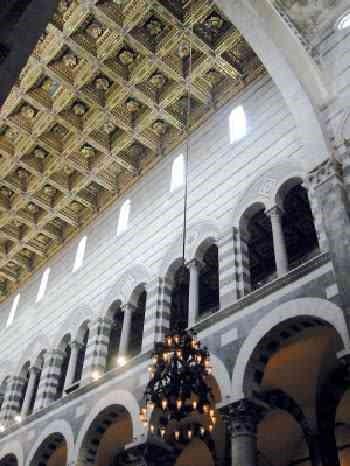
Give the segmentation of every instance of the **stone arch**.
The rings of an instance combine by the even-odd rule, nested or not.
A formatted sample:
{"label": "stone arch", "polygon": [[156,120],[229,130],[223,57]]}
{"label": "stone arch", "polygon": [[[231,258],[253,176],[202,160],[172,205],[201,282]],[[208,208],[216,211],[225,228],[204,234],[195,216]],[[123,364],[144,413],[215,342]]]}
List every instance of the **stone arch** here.
{"label": "stone arch", "polygon": [[[304,146],[305,156],[303,164],[308,171],[318,164],[329,157],[330,149],[330,144],[318,109],[323,108],[329,98],[329,93],[322,81],[321,76],[311,58],[307,54],[297,38],[292,39],[293,34],[276,11],[266,0],[252,6],[241,0],[216,0],[217,4],[250,44],[266,68],[285,100],[292,114]],[[287,40],[289,43],[283,48],[279,45]],[[305,73],[305,68],[309,70],[311,74]]]}
{"label": "stone arch", "polygon": [[218,356],[211,352],[210,355],[210,364],[212,368],[212,375],[215,379],[220,391],[221,399],[218,405],[224,405],[231,397],[231,382],[229,374],[223,362]]}
{"label": "stone arch", "polygon": [[38,357],[43,351],[48,349],[51,345],[49,340],[46,336],[42,335],[37,335],[27,346],[25,350],[22,354],[21,358],[17,365],[16,371],[14,372],[18,373],[26,362],[29,361],[30,363],[30,367],[34,366],[36,362]]}
{"label": "stone arch", "polygon": [[38,436],[28,455],[27,460],[25,466],[35,466],[32,462],[36,454],[39,450],[46,440],[53,436],[57,435],[61,437],[65,440],[67,448],[67,465],[73,464],[74,458],[74,436],[72,428],[70,424],[65,420],[61,419],[57,419],[48,425]]}
{"label": "stone arch", "polygon": [[83,445],[84,438],[93,422],[101,412],[110,406],[117,405],[124,408],[130,414],[132,425],[133,437],[138,438],[145,434],[145,430],[139,418],[139,405],[135,397],[130,392],[123,390],[116,390],[104,396],[90,411],[85,419],[81,428],[80,428],[76,443],[76,451],[75,455],[78,459],[79,452]]}
{"label": "stone arch", "polygon": [[245,396],[245,384],[247,369],[250,359],[254,351],[262,339],[273,329],[283,322],[286,322],[298,317],[305,317],[305,322],[316,323],[324,322],[328,325],[334,327],[344,348],[349,348],[349,336],[343,312],[338,306],[326,300],[318,298],[299,298],[283,304],[274,309],[261,319],[246,338],[238,354],[232,376],[232,394],[233,400],[237,401]]}
{"label": "stone arch", "polygon": [[[220,230],[217,224],[211,220],[204,219],[188,226],[187,235],[187,241],[185,254],[187,259],[195,258],[196,251],[199,246],[206,238],[211,237],[217,242],[220,234]],[[170,267],[180,261],[182,256],[182,236],[178,235],[173,240],[169,246],[161,262],[158,275],[161,277],[166,277]]]}
{"label": "stone arch", "polygon": [[70,334],[73,341],[78,334],[78,330],[83,323],[92,318],[93,312],[91,308],[86,305],[82,305],[71,312],[60,327],[55,336],[53,340],[53,346],[57,347],[64,337],[65,335]]}
{"label": "stone arch", "polygon": [[304,178],[306,173],[300,164],[286,160],[284,163],[277,164],[270,167],[252,181],[238,198],[233,208],[234,216],[232,220],[233,225],[238,228],[239,224],[241,218],[248,208],[256,203],[264,205],[267,210],[271,209],[276,203],[277,194],[280,188],[287,180],[295,178],[302,179]]}
{"label": "stone arch", "polygon": [[6,443],[6,444],[0,451],[0,461],[4,458],[9,455],[11,455],[15,457],[17,461],[17,466],[24,466],[24,459],[23,448],[19,441],[13,440],[15,441],[10,441]]}
{"label": "stone arch", "polygon": [[114,301],[119,300],[123,304],[128,302],[134,290],[139,284],[143,283],[146,285],[150,280],[151,275],[148,269],[144,266],[140,264],[136,264],[130,268],[120,275],[113,285],[109,287],[105,293],[105,296],[103,300],[103,304],[100,310],[101,316],[105,316],[107,313],[109,308]]}
{"label": "stone arch", "polygon": [[189,260],[200,255],[203,249],[206,245],[214,243],[217,244],[220,233],[220,230],[218,226],[215,222],[208,220],[204,220],[189,226],[187,237],[186,256]]}

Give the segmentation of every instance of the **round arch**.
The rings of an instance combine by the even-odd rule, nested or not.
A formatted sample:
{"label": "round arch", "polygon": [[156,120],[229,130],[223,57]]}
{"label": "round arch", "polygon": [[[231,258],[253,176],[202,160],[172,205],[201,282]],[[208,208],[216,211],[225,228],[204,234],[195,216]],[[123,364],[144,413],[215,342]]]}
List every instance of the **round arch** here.
{"label": "round arch", "polygon": [[318,298],[299,298],[281,305],[274,309],[261,319],[246,338],[239,352],[233,372],[232,377],[232,397],[233,401],[237,401],[244,397],[244,382],[247,365],[255,349],[263,337],[276,326],[285,321],[298,317],[306,316],[319,319],[328,323],[336,330],[340,338],[345,349],[349,349],[349,335],[343,312],[338,306],[326,300]]}
{"label": "round arch", "polygon": [[[229,398],[230,400],[231,394],[231,382],[229,374],[224,364],[220,358],[216,355],[210,352],[210,362],[212,369],[212,375],[216,381],[220,390],[221,398],[222,402],[218,403],[224,405]],[[199,337],[200,339],[200,334]]]}
{"label": "round arch", "polygon": [[151,276],[149,270],[144,266],[140,264],[136,264],[120,275],[113,285],[108,287],[103,298],[103,303],[99,311],[99,317],[104,317],[106,316],[111,305],[114,301],[119,300],[123,304],[128,302],[135,288],[141,284],[145,284],[149,283]]}
{"label": "round arch", "polygon": [[43,353],[44,350],[48,350],[51,345],[50,340],[46,336],[42,335],[37,335],[39,336],[35,336],[35,340],[32,340],[27,346],[25,350],[22,354],[22,356],[18,363],[16,367],[15,373],[18,374],[25,363],[29,360],[31,368],[35,364],[37,360],[39,355]]}
{"label": "round arch", "polygon": [[[262,5],[257,12],[257,6],[253,7],[242,0],[216,0],[216,3],[247,40],[264,65],[277,86],[292,114],[304,147],[305,158],[302,163],[308,171],[322,161],[329,158],[330,150],[330,142],[326,135],[326,131],[321,122],[320,109],[324,107],[329,97],[327,89],[323,85],[320,75],[312,61],[308,56],[297,38],[290,40],[291,32],[276,11],[264,0],[260,1]],[[283,42],[285,47],[280,47],[276,44]],[[270,23],[268,32],[264,24]],[[285,44],[285,37],[289,37],[289,43]]]}
{"label": "round arch", "polygon": [[70,424],[66,421],[62,419],[58,419],[49,424],[40,434],[37,438],[28,455],[25,466],[30,466],[33,459],[36,453],[45,440],[52,435],[56,433],[60,433],[66,442],[67,448],[67,465],[73,463],[74,459],[74,436],[72,428]]}
{"label": "round arch", "polygon": [[0,460],[7,456],[8,455],[12,455],[16,457],[17,461],[17,466],[24,466],[24,457],[22,445],[17,441],[15,440],[6,444],[4,448],[0,450]]}
{"label": "round arch", "polygon": [[139,418],[139,405],[135,397],[130,392],[123,390],[115,390],[105,396],[94,406],[85,419],[81,428],[80,428],[76,443],[75,458],[78,458],[79,452],[83,444],[84,439],[92,423],[99,414],[110,405],[118,405],[122,406],[127,410],[131,417],[133,434],[134,438],[137,438],[145,434],[145,430]]}
{"label": "round arch", "polygon": [[83,323],[92,319],[93,313],[92,309],[87,305],[82,305],[69,314],[60,327],[55,336],[53,340],[53,347],[58,347],[65,335],[69,334],[74,341],[77,336],[80,327]]}

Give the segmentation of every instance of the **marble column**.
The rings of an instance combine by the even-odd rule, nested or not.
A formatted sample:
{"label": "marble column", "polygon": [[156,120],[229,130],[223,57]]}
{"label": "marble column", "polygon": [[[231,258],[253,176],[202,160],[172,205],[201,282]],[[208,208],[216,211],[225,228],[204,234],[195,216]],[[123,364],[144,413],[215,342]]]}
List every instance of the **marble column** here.
{"label": "marble column", "polygon": [[274,253],[277,272],[277,276],[282,276],[288,272],[288,259],[286,247],[285,240],[282,228],[282,210],[277,206],[275,206],[267,212],[271,220],[273,239]]}
{"label": "marble column", "polygon": [[71,349],[70,359],[64,385],[64,391],[68,389],[74,382],[79,352],[81,345],[80,343],[76,341],[72,341],[70,345]]}
{"label": "marble column", "polygon": [[226,413],[224,416],[230,433],[231,449],[231,462],[232,466],[258,466],[257,456],[258,452],[257,447],[257,427],[262,415],[262,411],[259,406],[247,399],[243,399],[238,402],[231,405],[226,409]]}
{"label": "marble column", "polygon": [[24,419],[28,414],[31,403],[35,394],[34,392],[37,381],[37,377],[38,378],[40,374],[40,370],[36,367],[32,367],[30,370],[29,378],[26,392],[21,411],[21,415]]}
{"label": "marble column", "polygon": [[197,320],[199,308],[199,280],[200,264],[197,259],[193,259],[187,264],[189,271],[190,276],[189,283],[189,303],[188,310],[189,308],[188,315],[188,327],[193,327]]}
{"label": "marble column", "polygon": [[119,348],[119,353],[118,358],[124,358],[127,356],[128,350],[129,339],[131,330],[131,324],[133,308],[130,304],[127,304],[122,307],[122,311],[124,312],[124,316],[123,325],[120,341]]}

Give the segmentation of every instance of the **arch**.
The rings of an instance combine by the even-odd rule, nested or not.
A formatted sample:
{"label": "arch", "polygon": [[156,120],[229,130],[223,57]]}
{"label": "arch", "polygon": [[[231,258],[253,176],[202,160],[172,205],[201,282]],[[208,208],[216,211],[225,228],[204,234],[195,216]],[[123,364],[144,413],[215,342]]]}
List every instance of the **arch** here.
{"label": "arch", "polygon": [[71,312],[57,331],[53,340],[53,347],[58,347],[65,335],[70,334],[73,341],[77,335],[79,327],[86,321],[91,319],[93,315],[93,311],[90,307],[86,305],[82,305]]}
{"label": "arch", "polygon": [[[217,243],[220,233],[220,229],[216,222],[209,219],[204,219],[192,224],[188,224],[186,250],[186,258],[190,259],[196,257],[196,251],[203,241],[210,237]],[[171,266],[181,261],[182,254],[181,247],[181,236],[177,235],[170,244],[160,264],[158,276],[162,277],[166,277]]]}
{"label": "arch", "polygon": [[19,442],[15,440],[13,441],[7,442],[5,446],[0,450],[0,460],[7,456],[8,455],[12,455],[16,457],[17,461],[17,466],[24,466],[24,459],[23,448],[20,442]]}
{"label": "arch", "polygon": [[[328,91],[321,80],[321,76],[312,59],[307,53],[297,38],[277,12],[266,0],[254,3],[254,7],[241,0],[216,0],[216,3],[247,40],[264,65],[277,86],[292,114],[304,146],[305,155],[303,163],[307,171],[329,157],[330,151],[330,144],[322,123],[319,109],[323,108],[329,98]],[[281,42],[285,45],[284,49],[280,46]]]}
{"label": "arch", "polygon": [[41,334],[37,335],[32,339],[23,352],[21,358],[16,366],[15,373],[18,374],[25,363],[29,361],[31,367],[36,363],[38,356],[44,351],[42,350],[46,350],[51,347],[50,340],[45,336]]}
{"label": "arch", "polygon": [[116,390],[104,396],[90,411],[85,419],[77,437],[76,446],[76,459],[82,446],[85,436],[94,420],[102,411],[112,405],[118,405],[122,406],[127,410],[131,417],[133,434],[134,438],[138,438],[145,434],[145,430],[139,418],[139,405],[135,397],[130,392],[123,390]]}
{"label": "arch", "polygon": [[238,228],[240,220],[243,215],[252,205],[256,203],[264,205],[267,210],[271,209],[276,203],[277,194],[281,186],[289,179],[297,178],[300,179],[304,179],[306,173],[300,164],[293,161],[286,160],[282,163],[273,165],[262,173],[256,176],[238,198],[233,207],[233,211],[232,224]]}
{"label": "arch", "polygon": [[275,308],[262,318],[248,335],[245,340],[238,354],[232,376],[232,397],[235,402],[244,397],[244,382],[247,366],[252,355],[256,347],[264,336],[275,327],[284,321],[298,317],[305,316],[319,319],[326,322],[334,328],[338,334],[345,349],[349,348],[349,336],[343,312],[338,306],[326,300],[318,298],[299,298],[283,304]]}
{"label": "arch", "polygon": [[72,428],[70,424],[65,420],[61,419],[57,419],[51,423],[40,433],[30,451],[27,458],[26,465],[24,466],[30,466],[33,460],[35,455],[41,446],[51,435],[58,434],[62,435],[66,443],[67,447],[67,464],[74,464],[74,455],[75,451],[74,446],[74,436]]}
{"label": "arch", "polygon": [[210,364],[212,368],[212,375],[215,379],[219,387],[221,396],[221,400],[220,404],[224,405],[231,397],[231,382],[229,374],[223,362],[218,356],[211,352],[210,355]]}
{"label": "arch", "polygon": [[120,275],[113,285],[106,290],[102,305],[100,311],[100,316],[103,317],[107,314],[109,308],[114,301],[119,300],[123,304],[128,302],[135,288],[142,283],[147,284],[150,280],[151,276],[149,270],[144,266],[140,264],[136,264]]}

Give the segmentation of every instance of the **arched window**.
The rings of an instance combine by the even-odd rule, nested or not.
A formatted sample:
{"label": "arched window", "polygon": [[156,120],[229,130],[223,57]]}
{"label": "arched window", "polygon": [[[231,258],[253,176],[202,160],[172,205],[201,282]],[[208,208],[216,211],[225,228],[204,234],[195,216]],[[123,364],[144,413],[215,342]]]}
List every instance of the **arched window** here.
{"label": "arched window", "polygon": [[77,248],[76,253],[75,260],[73,268],[73,272],[75,272],[81,268],[83,264],[86,246],[87,237],[85,235],[80,241]]}
{"label": "arched window", "polygon": [[22,409],[23,403],[25,399],[28,387],[29,378],[30,374],[30,364],[28,361],[23,367],[21,371],[20,375],[23,380],[23,384],[22,385],[21,390],[18,407],[18,413],[20,414]]}
{"label": "arched window", "polygon": [[83,335],[82,341],[78,351],[77,363],[75,373],[74,379],[73,383],[76,383],[80,381],[82,377],[84,365],[85,356],[88,342],[89,338],[89,328],[87,327],[84,332]]}
{"label": "arched window", "polygon": [[126,200],[122,205],[120,210],[118,223],[117,232],[117,236],[121,235],[121,234],[127,230],[128,225],[129,213],[130,215],[131,202],[130,200]]}
{"label": "arched window", "polygon": [[283,201],[283,206],[282,227],[288,258],[288,268],[291,269],[319,253],[319,246],[314,224],[313,217],[308,198],[307,191],[301,184],[301,181],[291,180],[281,187],[280,192],[280,196]]}
{"label": "arched window", "polygon": [[19,304],[20,298],[20,294],[17,294],[14,299],[12,304],[11,309],[9,313],[7,321],[6,326],[7,327],[11,326],[14,320],[15,315],[17,308]]}
{"label": "arched window", "polygon": [[144,327],[145,317],[146,304],[147,294],[145,290],[143,290],[138,297],[137,304],[135,308],[132,313],[131,322],[130,336],[129,337],[127,354],[131,357],[135,356],[141,352],[142,344],[142,340]]}
{"label": "arched window", "polygon": [[48,268],[43,272],[42,276],[39,289],[36,298],[36,303],[39,303],[43,298],[45,294],[47,288],[50,271],[50,268]]}
{"label": "arched window", "polygon": [[244,109],[242,105],[241,105],[232,110],[229,118],[229,122],[230,140],[231,144],[237,142],[241,139],[245,137],[247,133],[247,126],[246,115]]}
{"label": "arched window", "polygon": [[172,165],[171,179],[170,188],[170,192],[173,192],[184,184],[185,173],[184,160],[183,154],[181,154],[175,158]]}
{"label": "arched window", "polygon": [[67,375],[69,364],[71,352],[70,341],[70,336],[66,336],[63,341],[64,348],[63,349],[63,358],[60,370],[60,372],[57,385],[56,395],[56,399],[58,399],[62,397],[64,388],[65,380]]}
{"label": "arched window", "polygon": [[242,276],[245,292],[257,289],[266,283],[272,280],[276,275],[276,270],[273,241],[271,221],[265,212],[265,207],[261,204],[256,204],[249,208],[243,216],[240,223],[240,245],[242,265]]}
{"label": "arched window", "polygon": [[218,250],[217,245],[213,244],[208,247],[203,256],[199,277],[199,304],[198,315],[202,316],[206,314],[216,312],[219,307],[219,287],[218,264]]}
{"label": "arched window", "polygon": [[179,325],[186,327],[188,326],[189,295],[189,269],[185,266],[180,266],[175,273],[173,289],[172,288],[170,307],[170,328],[171,330],[175,328]]}
{"label": "arched window", "polygon": [[121,309],[120,301],[115,301],[112,305],[109,311],[111,318],[112,322],[110,335],[107,355],[106,360],[106,371],[108,371],[116,367],[117,367],[117,358],[123,325],[124,319],[124,314]]}
{"label": "arched window", "polygon": [[337,24],[337,28],[340,30],[344,30],[350,27],[350,11],[349,11],[342,15],[342,17],[338,20]]}

